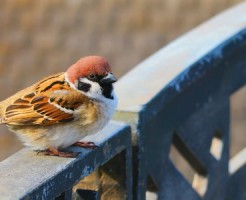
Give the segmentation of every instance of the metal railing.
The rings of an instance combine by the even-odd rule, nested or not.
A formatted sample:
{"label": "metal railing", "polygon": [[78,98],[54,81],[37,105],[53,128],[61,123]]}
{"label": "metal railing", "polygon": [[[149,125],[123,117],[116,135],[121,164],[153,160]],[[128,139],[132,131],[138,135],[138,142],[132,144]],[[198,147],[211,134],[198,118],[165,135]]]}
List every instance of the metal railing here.
{"label": "metal railing", "polygon": [[[158,195],[154,198],[166,200],[197,200],[201,199],[212,200],[238,200],[245,199],[246,193],[246,162],[245,149],[230,160],[229,156],[230,134],[230,96],[237,90],[246,84],[246,3],[243,3],[217,16],[176,40],[156,53],[140,64],[127,74],[115,85],[119,99],[119,104],[115,119],[122,121],[130,125],[131,129],[126,125],[116,122],[111,122],[94,140],[100,147],[94,150],[84,150],[72,149],[81,152],[81,156],[76,159],[69,159],[37,156],[32,152],[25,149],[12,156],[0,163],[0,193],[1,199],[67,199],[71,199],[73,186],[82,178],[114,158],[123,151],[124,157],[124,162],[114,161],[115,166],[123,166],[124,176],[122,185],[125,193],[117,199],[135,199],[142,200],[146,199],[146,190],[152,190]],[[170,149],[172,144],[195,170],[195,176],[191,184],[184,178],[170,158]],[[99,199],[104,191],[99,189],[93,199]],[[109,166],[107,173],[112,173]],[[121,172],[116,175],[122,176]],[[133,156],[131,161],[131,152]]]}
{"label": "metal railing", "polygon": [[[80,156],[76,159],[72,158],[65,158],[41,156],[36,156],[38,154],[27,149],[22,150],[0,163],[0,172],[1,176],[0,183],[0,200],[8,199],[12,200],[17,199],[55,199],[53,198],[62,199],[71,199],[72,195],[72,188],[79,180],[88,175],[100,166],[101,166],[122,152],[125,158],[125,176],[126,194],[128,195],[128,199],[131,199],[131,191],[132,187],[131,182],[131,147],[130,128],[122,123],[112,122],[99,134],[93,136],[93,140],[99,147],[95,150],[82,150],[77,148],[71,147],[70,150],[80,152]],[[95,195],[95,200],[99,196]],[[90,140],[90,136],[86,138]]]}

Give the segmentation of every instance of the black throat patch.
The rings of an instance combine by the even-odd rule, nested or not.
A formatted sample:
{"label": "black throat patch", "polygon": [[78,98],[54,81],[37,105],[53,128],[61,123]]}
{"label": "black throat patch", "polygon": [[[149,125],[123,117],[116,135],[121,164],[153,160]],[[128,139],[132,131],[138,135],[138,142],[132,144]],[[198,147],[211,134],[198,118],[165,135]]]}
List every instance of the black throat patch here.
{"label": "black throat patch", "polygon": [[100,84],[102,91],[103,96],[109,99],[112,99],[113,101],[114,97],[112,96],[112,92],[113,88],[112,84]]}

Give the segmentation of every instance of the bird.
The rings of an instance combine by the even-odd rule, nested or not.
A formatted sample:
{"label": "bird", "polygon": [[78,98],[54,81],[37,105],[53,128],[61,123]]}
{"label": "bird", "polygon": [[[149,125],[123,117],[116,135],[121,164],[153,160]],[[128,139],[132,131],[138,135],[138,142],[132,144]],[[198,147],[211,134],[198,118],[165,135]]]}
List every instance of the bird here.
{"label": "bird", "polygon": [[117,106],[117,97],[114,91],[113,83],[117,81],[116,77],[112,73],[111,68],[108,62],[104,57],[98,56],[87,56],[80,59],[69,67],[66,72],[62,72],[52,75],[46,77],[31,86],[24,89],[4,100],[0,102],[0,124],[4,124],[21,139],[24,145],[37,152],[46,155],[64,157],[76,157],[77,153],[65,151],[64,148],[74,145],[76,146],[93,148],[98,147],[92,142],[80,142],[84,137],[98,132],[105,127],[114,113]]}

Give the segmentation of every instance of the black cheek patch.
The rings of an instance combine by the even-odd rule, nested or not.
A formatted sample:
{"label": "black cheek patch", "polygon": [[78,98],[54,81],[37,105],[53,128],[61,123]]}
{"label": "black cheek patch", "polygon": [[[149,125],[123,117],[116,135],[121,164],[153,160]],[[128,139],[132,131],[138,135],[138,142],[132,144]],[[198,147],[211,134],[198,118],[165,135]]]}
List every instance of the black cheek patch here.
{"label": "black cheek patch", "polygon": [[90,84],[82,82],[79,81],[78,84],[78,89],[84,92],[88,92],[90,90],[91,86]]}

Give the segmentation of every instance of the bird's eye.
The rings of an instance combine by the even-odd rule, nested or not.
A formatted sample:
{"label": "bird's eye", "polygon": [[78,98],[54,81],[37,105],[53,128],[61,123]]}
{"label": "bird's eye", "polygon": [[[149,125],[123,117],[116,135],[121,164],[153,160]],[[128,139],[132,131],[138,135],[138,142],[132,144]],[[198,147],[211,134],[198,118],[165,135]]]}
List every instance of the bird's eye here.
{"label": "bird's eye", "polygon": [[95,74],[91,74],[87,76],[88,79],[94,81],[97,79],[96,75]]}

